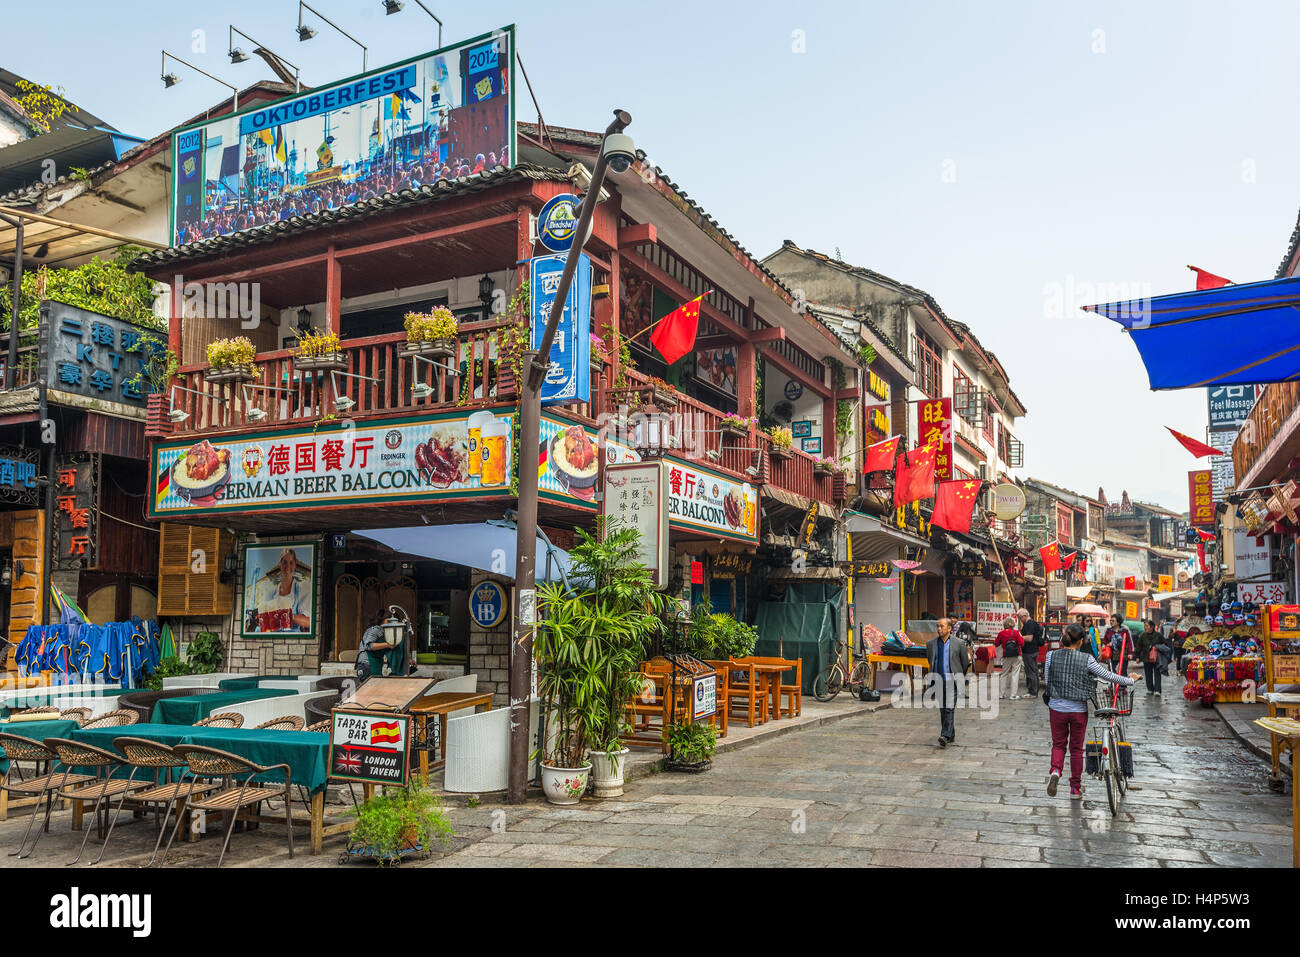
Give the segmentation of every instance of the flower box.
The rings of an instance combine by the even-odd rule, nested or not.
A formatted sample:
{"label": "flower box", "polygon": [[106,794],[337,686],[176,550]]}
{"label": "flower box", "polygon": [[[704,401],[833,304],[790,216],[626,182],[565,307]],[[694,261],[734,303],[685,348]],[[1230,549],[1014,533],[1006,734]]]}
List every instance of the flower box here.
{"label": "flower box", "polygon": [[458,349],[458,342],[453,339],[408,341],[398,354],[403,358],[417,355],[429,358],[444,357],[456,357]]}
{"label": "flower box", "polygon": [[830,464],[821,462],[814,463],[814,474],[820,477],[827,477],[834,474],[835,470]]}
{"label": "flower box", "polygon": [[234,366],[219,368],[209,368],[204,374],[205,381],[213,383],[252,381],[256,379],[256,374],[252,365],[239,364]]}
{"label": "flower box", "polygon": [[748,439],[749,434],[748,429],[723,422],[720,428],[722,436],[724,440],[729,439],[744,440]]}
{"label": "flower box", "polygon": [[348,363],[347,356],[341,352],[316,356],[302,356],[296,355],[292,358],[296,369],[306,371],[316,370],[331,371],[347,371]]}
{"label": "flower box", "polygon": [[769,451],[771,459],[778,461],[784,461],[790,459],[793,454],[792,449],[788,447],[779,446],[772,444]]}
{"label": "flower box", "polygon": [[657,388],[653,388],[652,395],[652,400],[655,405],[661,409],[668,410],[676,408],[678,404],[678,394],[674,391],[667,391]]}

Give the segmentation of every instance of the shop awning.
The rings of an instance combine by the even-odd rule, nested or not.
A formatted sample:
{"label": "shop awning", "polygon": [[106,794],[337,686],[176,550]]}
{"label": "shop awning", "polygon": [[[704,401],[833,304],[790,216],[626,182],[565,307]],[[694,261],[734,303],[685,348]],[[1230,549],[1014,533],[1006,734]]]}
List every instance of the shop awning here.
{"label": "shop awning", "polygon": [[1152,390],[1292,381],[1300,378],[1300,342],[1295,333],[1300,316],[1300,278],[1287,278],[1125,301],[1083,307],[1120,324],[1132,337],[1146,367]]}
{"label": "shop awning", "polygon": [[907,545],[928,548],[930,543],[919,537],[884,524],[876,518],[857,512],[845,512],[845,529],[852,545],[853,562],[869,562],[899,558],[898,547]]}
{"label": "shop awning", "polygon": [[[516,567],[516,527],[512,521],[493,520],[488,522],[431,526],[416,526],[365,530],[352,533],[355,537],[369,539],[404,555],[456,564],[513,578]],[[564,550],[549,545],[538,535],[536,551],[535,578],[537,582],[548,581],[559,582],[566,579],[570,572],[570,557]]]}
{"label": "shop awning", "polygon": [[[805,513],[812,507],[812,500],[798,494],[770,485],[763,485],[762,490],[763,498]],[[838,509],[823,502],[819,506],[819,520],[837,520],[840,514]]]}
{"label": "shop awning", "polygon": [[1067,587],[1066,592],[1067,598],[1077,601],[1086,597],[1093,591],[1094,586],[1090,585]]}
{"label": "shop awning", "polygon": [[1161,602],[1172,599],[1179,599],[1193,596],[1197,593],[1195,589],[1178,591],[1162,592],[1155,593],[1151,599],[1157,602]]}

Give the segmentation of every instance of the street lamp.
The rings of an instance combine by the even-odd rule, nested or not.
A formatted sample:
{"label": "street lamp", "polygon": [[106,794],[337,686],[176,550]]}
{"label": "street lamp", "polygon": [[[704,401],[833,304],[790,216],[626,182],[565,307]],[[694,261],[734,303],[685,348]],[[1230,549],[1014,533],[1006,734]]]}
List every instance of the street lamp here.
{"label": "street lamp", "polygon": [[[442,35],[443,21],[419,0],[413,1],[432,18],[438,23],[438,47],[442,48]],[[401,11],[404,6],[403,0],[383,0],[386,15],[392,15]]]}
{"label": "street lamp", "polygon": [[[519,461],[516,561],[516,597],[512,612],[512,634],[508,673],[510,737],[508,788],[508,803],[521,804],[526,798],[530,719],[532,630],[536,622],[535,579],[538,495],[538,463],[536,454],[520,454]],[[545,330],[536,349],[524,352],[519,408],[520,450],[537,450],[539,443],[540,391],[557,328],[599,198],[607,167],[617,172],[627,171],[636,155],[632,139],[622,132],[633,118],[626,111],[614,110],[615,119],[607,126],[592,176],[592,182],[581,204],[573,246],[567,255]]]}
{"label": "street lamp", "polygon": [[317,35],[317,31],[303,23],[303,9],[308,10],[339,33],[361,47],[363,55],[363,73],[367,68],[367,56],[368,50],[366,46],[302,0],[299,0],[299,17],[296,29],[300,42],[308,40]]}
{"label": "street lamp", "polygon": [[484,308],[484,318],[485,320],[490,316],[491,312],[490,308],[494,291],[494,284],[490,274],[485,273],[479,280],[478,285],[479,299]]}
{"label": "street lamp", "polygon": [[179,57],[163,49],[161,55],[160,79],[164,82],[165,88],[170,88],[180,82],[180,78],[174,73],[168,73],[165,68],[166,61],[169,57],[175,61],[182,64],[232,90],[233,94],[233,112],[238,112],[238,88]]}

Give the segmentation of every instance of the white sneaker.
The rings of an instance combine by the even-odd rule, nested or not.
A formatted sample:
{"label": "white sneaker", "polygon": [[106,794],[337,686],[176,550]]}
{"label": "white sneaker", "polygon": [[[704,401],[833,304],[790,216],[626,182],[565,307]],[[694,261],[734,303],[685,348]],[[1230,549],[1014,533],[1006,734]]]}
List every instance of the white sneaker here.
{"label": "white sneaker", "polygon": [[1161,697],[1161,691],[1157,691],[1153,693],[1155,697]]}

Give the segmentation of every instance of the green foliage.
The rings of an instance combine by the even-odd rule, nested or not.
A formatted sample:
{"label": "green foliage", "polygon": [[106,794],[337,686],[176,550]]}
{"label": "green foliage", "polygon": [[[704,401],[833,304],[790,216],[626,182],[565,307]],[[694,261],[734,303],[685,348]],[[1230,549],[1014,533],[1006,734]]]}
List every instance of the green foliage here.
{"label": "green foliage", "polygon": [[224,661],[224,649],[218,633],[205,631],[197,634],[187,649],[187,655],[189,662],[196,667],[195,673],[201,674],[214,672],[218,670]]}
{"label": "green foliage", "polygon": [[853,431],[854,411],[852,401],[840,398],[837,402],[836,411],[836,435],[842,439],[850,435]]}
{"label": "green foliage", "polygon": [[57,94],[50,85],[38,85],[19,78],[14,85],[19,92],[16,101],[29,116],[33,134],[38,135],[49,131],[53,122],[66,112],[76,108],[61,96],[65,89],[59,86]]}
{"label": "green foliage", "polygon": [[215,339],[206,346],[206,357],[213,370],[228,369],[240,366],[252,366],[257,351],[251,340],[245,336]]}
{"label": "green foliage", "polygon": [[148,358],[144,360],[140,371],[128,380],[144,391],[153,392],[165,392],[179,369],[179,359],[176,353],[165,347],[165,340],[158,336],[142,336],[140,340],[126,351],[136,353],[148,344]]}
{"label": "green foliage", "polygon": [[[166,329],[166,320],[156,316],[153,309],[155,300],[154,283],[143,274],[126,272],[126,265],[143,251],[138,247],[125,246],[118,249],[110,259],[95,258],[77,267],[65,269],[43,267],[24,271],[19,319],[20,330],[35,329],[39,323],[39,304],[42,299],[49,299],[162,330]],[[10,323],[11,299],[0,295],[0,327],[8,330]]]}
{"label": "green foliage", "polygon": [[711,760],[716,750],[716,729],[710,722],[680,722],[671,726],[664,734],[672,759],[683,764],[696,764]]}
{"label": "green foliage", "polygon": [[656,589],[647,568],[637,560],[641,536],[636,529],[607,527],[601,540],[578,529],[579,542],[572,550],[571,590],[554,583],[541,586],[538,594],[546,611],[535,631],[533,654],[538,664],[543,713],[559,726],[555,742],[544,761],[553,767],[582,768],[589,750],[620,751],[620,736],[626,725],[628,704],[643,690],[640,666],[647,650],[662,630],[661,616],[667,599]]}
{"label": "green foliage", "polygon": [[725,613],[712,613],[708,601],[694,606],[687,632],[687,651],[696,657],[708,660],[723,660],[746,657],[751,654],[758,638],[757,630]]}
{"label": "green foliage", "polygon": [[161,690],[163,685],[163,678],[196,674],[194,668],[188,663],[176,656],[169,656],[162,659],[157,667],[145,682],[145,687],[151,690]]}
{"label": "green foliage", "polygon": [[435,838],[446,847],[455,831],[443,813],[441,800],[428,786],[427,778],[415,779],[405,788],[387,787],[358,806],[347,810],[358,819],[351,835],[350,846],[366,847],[381,859],[394,857],[405,847],[414,846],[427,847]]}
{"label": "green foliage", "polygon": [[864,342],[860,345],[858,355],[863,365],[871,365],[877,358],[878,354],[872,345]]}

